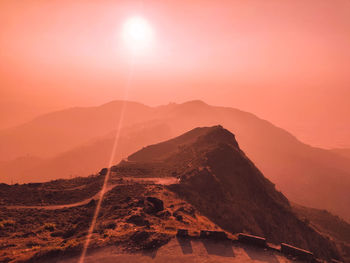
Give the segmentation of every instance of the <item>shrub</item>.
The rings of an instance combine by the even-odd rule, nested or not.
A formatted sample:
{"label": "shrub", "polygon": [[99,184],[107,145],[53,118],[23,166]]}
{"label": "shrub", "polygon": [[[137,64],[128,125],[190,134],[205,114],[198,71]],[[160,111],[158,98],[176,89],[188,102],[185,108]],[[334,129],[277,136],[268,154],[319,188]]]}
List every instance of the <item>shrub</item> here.
{"label": "shrub", "polygon": [[62,231],[54,231],[56,232],[52,232],[50,235],[53,237],[60,237],[64,235],[64,232]]}
{"label": "shrub", "polygon": [[4,227],[14,226],[16,222],[13,220],[3,220],[1,223],[3,226]]}
{"label": "shrub", "polygon": [[116,225],[117,224],[113,221],[109,221],[105,223],[104,226],[105,229],[115,229]]}
{"label": "shrub", "polygon": [[56,226],[54,223],[45,223],[44,225],[44,229],[50,231],[50,232],[55,231],[53,230],[57,227]]}

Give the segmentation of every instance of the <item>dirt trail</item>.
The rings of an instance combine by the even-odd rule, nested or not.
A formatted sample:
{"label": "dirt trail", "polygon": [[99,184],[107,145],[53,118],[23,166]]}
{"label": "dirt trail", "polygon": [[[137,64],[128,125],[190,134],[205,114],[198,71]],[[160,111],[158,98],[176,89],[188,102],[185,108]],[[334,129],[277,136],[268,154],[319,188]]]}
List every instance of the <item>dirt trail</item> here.
{"label": "dirt trail", "polygon": [[173,177],[155,178],[143,178],[127,177],[123,177],[123,180],[125,180],[133,182],[148,182],[156,184],[166,185],[175,184],[179,183],[179,180],[177,178]]}
{"label": "dirt trail", "polygon": [[[4,207],[8,209],[34,209],[55,210],[80,206],[88,204],[91,200],[98,200],[100,197],[102,189],[98,193],[93,196],[78,202],[69,204],[57,205],[47,205],[43,206],[39,205],[33,206],[18,205],[6,206],[2,206],[0,207]],[[106,189],[105,190],[105,194],[114,188],[115,186],[128,184],[133,183],[141,183],[145,182],[166,185],[174,184],[178,183],[178,179],[173,177],[159,178],[141,178],[127,177],[123,177],[123,181],[119,183],[116,183],[107,185]]]}
{"label": "dirt trail", "polygon": [[[8,209],[37,209],[54,210],[66,208],[74,207],[88,204],[91,200],[97,200],[100,198],[101,192],[100,190],[98,193],[91,197],[81,201],[75,203],[59,205],[53,205],[39,206],[41,205],[33,206],[26,206],[22,205],[20,206],[16,205],[10,206],[3,206],[6,207]],[[106,193],[119,184],[111,184],[113,185],[108,185],[105,191],[105,193]]]}

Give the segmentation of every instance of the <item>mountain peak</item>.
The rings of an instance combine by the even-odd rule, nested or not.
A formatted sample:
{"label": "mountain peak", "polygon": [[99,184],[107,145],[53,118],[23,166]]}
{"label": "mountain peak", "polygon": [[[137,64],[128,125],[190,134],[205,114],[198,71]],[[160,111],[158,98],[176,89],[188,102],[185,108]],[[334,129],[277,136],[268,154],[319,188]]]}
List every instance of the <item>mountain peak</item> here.
{"label": "mountain peak", "polygon": [[216,143],[214,144],[223,143],[228,144],[235,147],[235,148],[239,149],[239,146],[235,138],[235,135],[220,125],[215,125],[217,126],[207,127],[206,130],[208,131],[197,139],[197,143]]}
{"label": "mountain peak", "polygon": [[220,125],[209,127],[198,127],[191,130],[173,139],[160,143],[153,145],[148,146],[133,154],[128,157],[128,160],[133,161],[156,161],[163,160],[177,153],[182,148],[187,147],[191,145],[198,147],[208,146],[211,145],[226,144],[239,150],[239,147],[234,135]]}

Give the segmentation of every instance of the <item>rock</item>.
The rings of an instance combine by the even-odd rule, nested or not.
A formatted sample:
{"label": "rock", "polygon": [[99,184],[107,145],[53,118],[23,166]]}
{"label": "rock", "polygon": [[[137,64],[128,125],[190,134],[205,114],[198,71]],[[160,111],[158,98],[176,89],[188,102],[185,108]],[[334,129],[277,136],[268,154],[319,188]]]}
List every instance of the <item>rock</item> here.
{"label": "rock", "polygon": [[183,221],[183,216],[178,214],[175,216],[175,219],[179,221]]}
{"label": "rock", "polygon": [[164,205],[163,201],[155,197],[147,197],[146,200],[147,201],[146,203],[145,212],[150,214],[154,214],[164,210]]}
{"label": "rock", "polygon": [[32,231],[29,231],[29,232],[22,234],[21,237],[28,238],[29,237],[33,237],[37,235],[37,234]]}
{"label": "rock", "polygon": [[33,241],[30,241],[26,243],[26,245],[29,249],[30,248],[40,245],[38,243]]}
{"label": "rock", "polygon": [[116,227],[116,223],[113,221],[109,221],[105,223],[104,222],[103,227],[105,229],[115,229]]}
{"label": "rock", "polygon": [[183,212],[182,213],[190,215],[190,216],[195,217],[195,209],[192,207],[181,207],[175,211],[175,213],[179,212]]}
{"label": "rock", "polygon": [[144,201],[143,199],[138,199],[140,200],[135,200],[135,206],[139,206],[137,207],[143,206],[145,202]]}
{"label": "rock", "polygon": [[140,215],[133,215],[131,216],[127,219],[128,224],[129,223],[132,223],[138,226],[147,226],[149,225],[149,221],[145,219]]}
{"label": "rock", "polygon": [[164,205],[163,201],[155,197],[147,197],[147,201],[153,204],[155,208],[157,211],[161,211],[164,210]]}
{"label": "rock", "polygon": [[180,214],[179,210],[175,210],[177,211],[173,212],[173,216],[174,216],[176,220],[181,221],[183,221],[183,215]]}
{"label": "rock", "polygon": [[168,219],[171,215],[171,213],[167,210],[163,210],[165,211],[161,211],[157,213],[157,216],[164,219]]}
{"label": "rock", "polygon": [[108,168],[102,168],[99,173],[99,174],[103,176],[107,174],[108,172]]}
{"label": "rock", "polygon": [[152,249],[150,250],[156,249],[161,246],[165,244],[169,241],[171,237],[170,236],[166,234],[153,232],[145,231],[137,231],[129,238],[133,241],[141,248],[144,249]]}
{"label": "rock", "polygon": [[149,242],[148,242],[143,245],[143,249],[152,249],[150,250],[156,249],[169,242],[170,238],[170,236],[166,234],[160,233],[155,233],[149,240]]}

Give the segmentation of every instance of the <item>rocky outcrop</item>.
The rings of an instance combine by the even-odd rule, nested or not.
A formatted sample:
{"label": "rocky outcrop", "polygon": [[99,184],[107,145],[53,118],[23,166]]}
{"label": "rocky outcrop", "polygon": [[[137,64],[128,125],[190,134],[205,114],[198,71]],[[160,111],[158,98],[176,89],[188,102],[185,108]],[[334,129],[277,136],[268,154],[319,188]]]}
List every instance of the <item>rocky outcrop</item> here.
{"label": "rocky outcrop", "polygon": [[146,198],[147,204],[146,202],[146,207],[145,211],[148,213],[156,213],[164,210],[164,205],[163,201],[155,197],[148,197]]}

